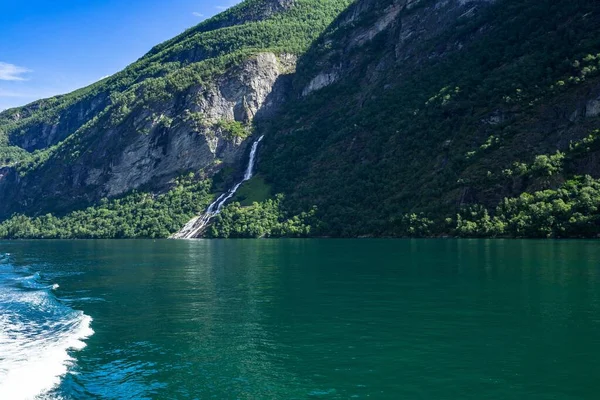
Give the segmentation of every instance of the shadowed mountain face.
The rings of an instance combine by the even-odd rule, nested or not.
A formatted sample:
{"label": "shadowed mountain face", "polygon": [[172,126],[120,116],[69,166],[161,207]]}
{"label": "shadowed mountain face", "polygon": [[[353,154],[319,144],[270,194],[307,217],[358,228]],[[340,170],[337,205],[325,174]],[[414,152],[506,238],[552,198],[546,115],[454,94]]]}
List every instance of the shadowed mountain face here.
{"label": "shadowed mountain face", "polygon": [[[430,223],[442,234],[447,217],[455,218],[458,210],[478,204],[493,210],[505,198],[519,197],[522,193],[561,188],[565,181],[580,175],[600,176],[597,130],[600,126],[598,66],[600,59],[600,4],[592,1],[487,1],[441,0],[435,1],[363,0],[351,5],[300,60],[294,80],[295,102],[287,105],[281,117],[264,129],[268,132],[258,169],[273,182],[275,191],[286,193],[289,207],[297,210],[317,206],[325,234],[338,236],[435,234]],[[597,217],[588,222],[600,231]],[[600,200],[594,188],[592,198]]]}
{"label": "shadowed mountain face", "polygon": [[[44,100],[0,115],[0,218],[16,212],[35,215],[51,212],[63,213],[137,190],[156,193],[170,189],[175,178],[193,172],[202,179],[216,177],[212,192],[223,192],[241,177],[252,139],[265,134],[258,156],[258,176],[247,184],[248,200],[269,201],[247,208],[233,205],[214,221],[213,236],[278,236],[289,231],[272,229],[284,219],[264,221],[265,207],[283,208],[286,216],[311,213],[312,230],[300,229],[303,234],[346,236],[381,235],[435,235],[463,229],[465,234],[538,236],[600,231],[597,215],[600,202],[599,130],[600,126],[600,6],[596,1],[470,0],[287,0],[269,1],[249,0],[157,47],[122,72],[70,95]],[[569,223],[568,213],[583,216]],[[494,212],[505,219],[489,219]],[[265,229],[247,228],[256,223]]]}

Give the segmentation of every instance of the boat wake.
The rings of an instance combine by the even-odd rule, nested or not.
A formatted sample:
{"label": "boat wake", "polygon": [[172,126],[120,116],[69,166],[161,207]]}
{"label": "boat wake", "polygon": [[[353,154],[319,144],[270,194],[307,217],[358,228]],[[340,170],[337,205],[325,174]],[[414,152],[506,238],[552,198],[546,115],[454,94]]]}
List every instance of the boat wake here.
{"label": "boat wake", "polygon": [[62,378],[74,364],[74,359],[69,355],[69,351],[80,350],[85,347],[84,340],[94,333],[91,327],[92,318],[79,311],[75,310],[62,303],[53,293],[59,286],[44,284],[39,273],[27,274],[26,270],[19,270],[12,265],[8,257],[0,254],[0,399],[20,400],[46,398],[46,394],[59,385]]}

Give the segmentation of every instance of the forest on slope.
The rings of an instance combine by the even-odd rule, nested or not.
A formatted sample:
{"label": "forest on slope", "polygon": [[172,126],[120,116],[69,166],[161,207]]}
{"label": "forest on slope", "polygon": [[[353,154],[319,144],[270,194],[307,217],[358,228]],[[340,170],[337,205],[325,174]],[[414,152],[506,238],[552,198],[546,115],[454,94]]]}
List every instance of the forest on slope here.
{"label": "forest on slope", "polygon": [[[165,236],[162,223],[149,235],[147,229],[138,229],[137,216],[132,216],[121,209],[143,209],[147,197],[159,203],[179,188],[178,181],[194,175],[195,184],[186,185],[184,191],[195,190],[202,181],[209,187],[206,200],[194,206],[194,210],[204,208],[213,196],[235,179],[244,160],[246,145],[253,133],[252,119],[271,114],[284,100],[287,79],[295,70],[295,61],[344,8],[350,4],[350,0],[247,0],[158,46],[120,73],[70,94],[40,101],[0,113],[0,220],[5,220],[0,233],[3,237],[112,237]],[[96,230],[107,209],[127,216],[123,219],[110,217],[112,222],[118,221],[120,234]],[[177,207],[160,206],[166,219],[177,221],[189,214],[178,215],[181,209],[189,209],[184,199]],[[82,213],[89,214],[89,218],[73,217]],[[178,230],[168,222],[169,230]]]}
{"label": "forest on slope", "polygon": [[[55,115],[68,122],[75,113],[68,104],[106,92],[97,88],[121,82],[120,97],[111,95],[105,113],[120,125],[119,110],[130,116],[147,106],[166,101],[160,96],[206,81],[259,51],[301,55],[286,87],[286,101],[270,117],[246,121],[218,121],[243,142],[252,133],[266,134],[258,159],[258,176],[242,188],[238,197],[217,217],[206,235],[215,237],[324,236],[356,237],[361,236],[596,237],[600,232],[600,130],[600,5],[594,1],[472,0],[360,0],[353,3],[296,1],[248,2],[156,48],[123,73],[67,97],[0,114],[0,140],[4,140],[4,165],[37,179],[64,151],[76,149],[77,134],[46,148],[19,146],[19,138],[40,135],[40,119]],[[169,214],[169,221],[138,221],[151,214],[141,193],[95,202],[62,210],[64,217],[40,216],[53,211],[51,202],[40,200],[36,209],[10,209],[22,213],[0,224],[1,237],[166,237],[209,203],[215,194],[226,189],[231,168],[197,170],[189,183],[162,187],[162,196],[152,187],[148,196],[160,205],[156,215]],[[124,215],[125,221],[109,223],[131,225],[131,229],[99,234],[106,214]],[[137,91],[136,79],[148,87],[148,97],[126,96]],[[105,117],[101,112],[85,124],[92,124]],[[69,121],[64,132],[75,129]],[[188,192],[197,194],[190,204]]]}
{"label": "forest on slope", "polygon": [[[266,141],[259,167],[278,192],[286,193],[288,207],[294,212],[317,206],[321,234],[329,236],[423,236],[594,237],[600,233],[599,149],[600,61],[600,3],[591,1],[535,1],[509,0],[490,2],[422,2],[416,7],[401,10],[392,24],[364,45],[352,48],[355,36],[384,20],[399,2],[380,0],[361,3],[370,10],[348,24],[343,17],[327,31],[299,63],[295,80],[299,94],[319,71],[335,72],[339,78],[332,84],[289,105],[283,115],[264,128],[272,138]],[[356,15],[351,8],[346,14]]]}

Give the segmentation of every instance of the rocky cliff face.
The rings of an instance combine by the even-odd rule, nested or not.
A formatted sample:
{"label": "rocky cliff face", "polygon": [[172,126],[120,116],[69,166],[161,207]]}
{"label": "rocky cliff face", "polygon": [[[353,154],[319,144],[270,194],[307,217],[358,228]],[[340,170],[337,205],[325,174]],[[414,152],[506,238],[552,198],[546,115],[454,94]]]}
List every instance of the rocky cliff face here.
{"label": "rocky cliff face", "polygon": [[[540,0],[248,0],[232,10],[157,47],[138,62],[104,83],[65,97],[0,114],[0,144],[6,131],[13,146],[45,150],[0,172],[0,218],[16,211],[37,214],[50,210],[65,211],[109,197],[118,197],[133,189],[163,191],[176,176],[194,171],[209,176],[226,164],[236,171],[246,154],[249,134],[264,135],[257,167],[275,193],[283,193],[291,213],[317,208],[326,235],[399,235],[406,216],[414,223],[427,222],[430,214],[443,221],[465,207],[482,205],[491,209],[506,198],[541,189],[557,189],[564,181],[585,173],[599,178],[600,78],[600,3],[589,0],[560,1]],[[262,118],[269,123],[254,124]]]}
{"label": "rocky cliff face", "polygon": [[[473,18],[485,9],[496,0],[437,0],[433,1],[419,0],[363,0],[355,3],[336,23],[336,27],[317,44],[309,61],[303,66],[305,73],[297,81],[303,96],[333,84],[345,76],[350,76],[366,57],[360,50],[372,46],[371,42],[375,39],[386,42],[387,51],[381,53],[375,64],[363,75],[363,81],[370,83],[384,75],[385,71],[401,66],[397,71],[408,76],[421,64],[430,60],[443,57],[447,54],[460,49],[466,44],[461,41],[448,42],[441,46],[423,53],[423,44],[444,33],[458,21]],[[470,37],[463,37],[463,41],[470,40],[475,34]]]}
{"label": "rocky cliff face", "polygon": [[247,0],[150,50],[147,55],[117,74],[73,93],[35,102],[27,106],[0,113],[0,163],[0,220],[16,212],[34,215],[48,212],[63,213],[96,203],[101,199],[120,197],[133,190],[161,192],[171,187],[175,178],[192,172],[201,177],[209,177],[226,167],[228,179],[236,179],[247,156],[247,144],[253,133],[254,120],[271,118],[288,98],[297,57],[352,0]]}
{"label": "rocky cliff face", "polygon": [[[133,122],[136,132],[143,131],[149,133],[132,135],[131,139],[109,166],[103,165],[103,169],[92,169],[87,171],[86,186],[101,183],[103,195],[113,197],[150,183],[155,187],[163,186],[183,171],[197,171],[209,168],[217,162],[227,165],[236,165],[244,157],[247,144],[246,135],[236,137],[219,123],[230,121],[241,123],[247,135],[251,135],[250,126],[254,119],[272,115],[285,100],[289,78],[288,74],[295,66],[295,56],[285,55],[279,57],[272,53],[260,53],[219,78],[212,84],[205,86],[194,86],[181,98],[166,104],[161,104],[159,108],[137,115]],[[107,138],[123,136],[124,132],[115,131],[106,133]],[[165,120],[172,121],[165,125]]]}
{"label": "rocky cliff face", "polygon": [[[58,157],[35,172],[20,177],[15,169],[7,169],[0,176],[0,201],[5,211],[24,210],[36,212],[36,208],[51,202],[54,194],[60,209],[68,209],[78,204],[91,203],[105,197],[116,197],[132,190],[146,188],[159,191],[167,188],[173,178],[190,171],[204,171],[211,173],[227,164],[236,168],[245,161],[247,142],[246,138],[252,134],[251,125],[255,118],[267,118],[275,112],[285,100],[290,82],[290,74],[295,68],[296,56],[266,52],[251,57],[205,85],[195,85],[167,102],[155,103],[129,115],[126,119],[115,126],[103,121],[76,139],[81,143],[74,157]],[[35,140],[51,140],[44,127]],[[39,185],[40,179],[48,184]]]}
{"label": "rocky cliff face", "polygon": [[[93,94],[78,101],[63,111],[61,118],[55,118],[49,121],[42,121],[28,125],[14,132],[10,136],[10,141],[12,145],[20,147],[29,152],[44,149],[59,143],[81,127],[81,126],[107,106],[109,102],[108,96],[105,92],[98,94]],[[43,100],[13,111],[11,110],[7,113],[14,122],[18,122],[31,116],[32,113],[43,111],[49,105],[47,100]]]}

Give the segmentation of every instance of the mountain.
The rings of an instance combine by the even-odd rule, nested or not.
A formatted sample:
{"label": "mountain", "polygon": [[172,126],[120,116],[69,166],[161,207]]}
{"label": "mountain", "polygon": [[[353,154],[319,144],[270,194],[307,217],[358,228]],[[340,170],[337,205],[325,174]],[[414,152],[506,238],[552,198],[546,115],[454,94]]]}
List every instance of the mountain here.
{"label": "mountain", "polygon": [[145,56],[121,72],[88,87],[67,95],[39,101],[24,107],[0,113],[0,160],[4,165],[0,187],[0,216],[6,217],[16,211],[35,215],[49,211],[61,213],[95,203],[104,198],[115,198],[135,189],[165,190],[174,178],[191,171],[209,170],[219,163],[236,166],[243,155],[252,120],[270,115],[284,100],[288,78],[295,68],[296,60],[350,1],[344,0],[319,1],[311,0],[249,0],[154,48]]}
{"label": "mountain", "polygon": [[218,215],[206,235],[217,237],[293,236],[499,236],[564,237],[595,236],[600,233],[599,133],[600,125],[600,4],[590,0],[465,0],[247,1],[155,48],[123,72],[74,93],[0,113],[0,218],[8,219],[0,226],[0,237],[167,237],[241,177],[253,139],[265,135],[257,156],[258,175],[243,185],[231,204]]}
{"label": "mountain", "polygon": [[598,69],[600,65],[600,3],[592,1],[405,1],[363,0],[355,3],[330,27],[299,62],[293,85],[295,102],[265,129],[267,137],[258,167],[278,192],[286,193],[288,207],[294,212],[316,206],[322,234],[334,236],[428,236],[449,234],[471,236],[594,236],[600,233],[598,179],[600,172],[598,139],[600,92]]}

